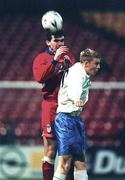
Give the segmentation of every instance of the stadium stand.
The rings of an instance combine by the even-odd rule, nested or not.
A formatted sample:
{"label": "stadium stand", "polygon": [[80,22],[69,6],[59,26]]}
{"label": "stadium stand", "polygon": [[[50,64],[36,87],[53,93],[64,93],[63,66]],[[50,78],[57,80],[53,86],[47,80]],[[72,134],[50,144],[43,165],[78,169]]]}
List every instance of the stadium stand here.
{"label": "stadium stand", "polygon": [[121,37],[125,37],[125,13],[121,11],[122,12],[106,12],[90,11],[92,12],[87,11],[83,11],[81,14],[81,15],[83,19],[86,23],[90,23],[95,25],[99,28],[103,28],[107,30],[109,32],[115,33],[117,36]]}

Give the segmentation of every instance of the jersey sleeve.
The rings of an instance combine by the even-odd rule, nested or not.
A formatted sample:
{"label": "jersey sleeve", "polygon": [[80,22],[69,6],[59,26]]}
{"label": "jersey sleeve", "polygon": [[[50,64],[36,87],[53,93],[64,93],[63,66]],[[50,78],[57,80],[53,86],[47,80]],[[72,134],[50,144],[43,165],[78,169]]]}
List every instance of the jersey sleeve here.
{"label": "jersey sleeve", "polygon": [[75,64],[76,60],[75,62],[75,58],[71,52],[69,52],[68,55],[71,61],[71,65]]}

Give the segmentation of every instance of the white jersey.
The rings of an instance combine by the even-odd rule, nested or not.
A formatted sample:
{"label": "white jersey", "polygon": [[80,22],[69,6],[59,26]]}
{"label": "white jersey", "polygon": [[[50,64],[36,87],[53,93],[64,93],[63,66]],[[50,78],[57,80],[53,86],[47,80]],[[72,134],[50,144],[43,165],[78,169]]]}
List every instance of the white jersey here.
{"label": "white jersey", "polygon": [[69,71],[67,75],[66,73],[64,80],[63,85],[61,84],[58,96],[58,104],[57,113],[60,112],[70,113],[74,111],[82,111],[82,108],[80,107],[76,107],[74,103],[74,100],[80,100],[80,99],[84,101],[85,104],[88,101],[89,89],[91,85],[91,81],[90,81],[89,77],[84,69],[84,68],[80,62],[78,62],[73,65],[73,66],[69,68]]}

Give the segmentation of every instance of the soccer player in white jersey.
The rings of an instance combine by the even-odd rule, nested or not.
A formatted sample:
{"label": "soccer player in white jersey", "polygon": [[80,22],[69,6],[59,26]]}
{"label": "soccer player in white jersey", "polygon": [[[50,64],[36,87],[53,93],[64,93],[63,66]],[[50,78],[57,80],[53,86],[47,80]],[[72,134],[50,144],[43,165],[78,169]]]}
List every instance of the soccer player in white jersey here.
{"label": "soccer player in white jersey", "polygon": [[100,69],[101,57],[99,53],[93,50],[86,48],[88,49],[86,49],[80,53],[80,62],[75,63],[69,70],[67,74],[65,74],[65,76],[62,82],[58,96],[58,104],[57,113],[58,113],[56,117],[54,127],[55,125],[55,133],[57,138],[58,146],[58,163],[57,168],[55,172],[53,180],[65,180],[69,169],[70,169],[71,162],[73,159],[74,165],[74,179],[77,180],[88,180],[87,170],[86,165],[85,159],[86,141],[86,131],[84,126],[84,122],[80,115],[86,102],[88,101],[89,89],[91,85],[90,76],[95,75],[98,71]]}

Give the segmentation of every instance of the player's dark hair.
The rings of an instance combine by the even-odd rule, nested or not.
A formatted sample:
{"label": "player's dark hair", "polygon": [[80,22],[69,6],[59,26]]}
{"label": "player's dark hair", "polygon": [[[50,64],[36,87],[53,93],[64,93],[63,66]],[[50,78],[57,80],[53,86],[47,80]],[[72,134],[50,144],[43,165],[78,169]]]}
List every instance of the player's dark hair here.
{"label": "player's dark hair", "polygon": [[64,31],[62,30],[61,30],[54,32],[48,31],[44,32],[46,33],[46,40],[51,41],[53,35],[55,38],[58,38],[62,36],[64,36]]}
{"label": "player's dark hair", "polygon": [[95,58],[101,59],[101,56],[97,51],[89,49],[88,47],[87,49],[86,49],[83,51],[81,51],[80,56],[80,62],[83,63],[86,59],[88,61],[92,61],[94,57]]}

